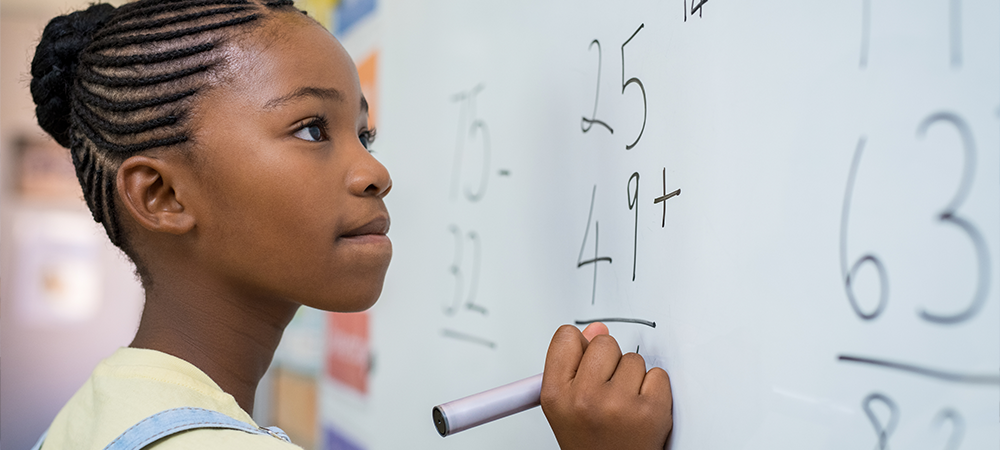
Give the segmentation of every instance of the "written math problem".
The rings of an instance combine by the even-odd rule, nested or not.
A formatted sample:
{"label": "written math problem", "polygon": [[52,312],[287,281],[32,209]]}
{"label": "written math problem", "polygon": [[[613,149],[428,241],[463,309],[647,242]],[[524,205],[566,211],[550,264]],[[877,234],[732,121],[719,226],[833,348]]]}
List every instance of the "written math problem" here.
{"label": "written math problem", "polygon": [[[600,219],[594,217],[594,209],[599,185],[595,184],[591,191],[591,198],[585,231],[576,264],[576,268],[592,270],[590,304],[595,305],[597,301],[598,268],[601,262],[611,265],[615,260],[610,256],[602,256],[600,244]],[[621,45],[621,93],[623,97],[630,86],[637,88],[642,100],[642,120],[634,140],[625,139],[624,150],[635,151],[646,130],[649,104],[645,85],[639,77],[633,76],[626,79],[626,47],[639,37],[646,24],[641,22]],[[628,210],[632,212],[631,281],[636,283],[639,246],[640,196],[640,172],[636,171],[630,174],[626,183],[627,203]],[[606,120],[599,118],[598,110],[600,95],[603,54],[600,39],[592,39],[588,47],[588,51],[597,50],[597,85],[594,96],[594,107],[589,118],[585,114],[581,119],[581,130],[583,134],[605,131],[614,136],[614,127],[610,124],[614,119]],[[644,325],[655,329],[655,321],[644,318],[628,317],[600,317],[574,320],[576,324],[582,325],[598,321]],[[666,167],[662,171],[663,193],[650,200],[654,205],[661,204],[662,212],[660,223],[662,229],[666,224],[666,201],[680,194],[680,188],[667,193],[666,188]],[[588,239],[592,236],[593,253],[592,258],[588,251]]]}
{"label": "written math problem", "polygon": [[[488,122],[477,115],[477,98],[486,88],[481,82],[470,89],[459,92],[451,96],[452,103],[459,106],[457,133],[453,159],[450,195],[451,202],[474,206],[480,203],[486,195],[492,173],[491,158],[492,144]],[[453,276],[454,294],[444,299],[442,312],[450,319],[449,325],[442,329],[441,336],[470,343],[488,349],[495,349],[498,345],[496,339],[482,335],[469,325],[470,321],[464,318],[470,315],[486,319],[489,315],[488,308],[477,301],[483,260],[483,243],[479,233],[472,229],[465,230],[460,225],[453,223],[447,227],[453,239],[453,259],[447,271]],[[510,176],[509,169],[498,170],[498,176]],[[460,323],[463,327],[461,332],[457,327]]]}
{"label": "written math problem", "polygon": [[[915,248],[921,240],[933,239],[932,235],[920,235],[925,230],[961,238],[947,240],[963,248],[967,259],[961,266],[975,268],[967,286],[945,293],[946,298],[908,299],[903,301],[889,286],[913,284],[913,280],[894,278],[892,267],[874,249],[864,252],[852,262],[848,245],[852,201],[865,153],[881,151],[869,143],[869,136],[863,135],[858,139],[850,164],[842,205],[840,231],[840,263],[844,292],[851,311],[868,327],[885,326],[885,317],[901,307],[903,317],[925,333],[937,333],[943,336],[960,332],[977,318],[988,299],[993,276],[989,244],[979,225],[963,213],[964,206],[972,193],[979,160],[977,138],[968,120],[958,113],[945,110],[930,112],[913,127],[911,145],[917,145],[915,151],[947,152],[950,159],[957,160],[958,176],[953,185],[937,186],[947,194],[944,205],[935,205],[935,210],[922,219],[939,223],[941,228],[914,227],[912,244]],[[963,406],[957,405],[957,398],[941,398],[939,403],[913,409],[902,406],[904,400],[888,386],[869,392],[859,403],[874,432],[875,449],[887,450],[893,441],[910,438],[923,427],[926,432],[947,434],[941,449],[975,448],[962,446],[965,434],[969,432]],[[1000,388],[1000,374],[986,372],[976,365],[948,364],[929,355],[894,355],[868,350],[863,353],[839,353],[836,360],[862,371],[871,370],[886,371],[893,377],[913,377],[921,379],[931,391],[941,390],[941,384],[949,385],[947,389],[959,394],[970,389]],[[962,71],[962,58],[960,0],[949,1],[948,32],[949,67],[954,71]],[[872,22],[872,0],[863,0],[860,71],[868,70]],[[858,289],[863,270],[874,271],[877,288]],[[944,148],[920,146],[929,140],[931,133],[948,135]],[[908,423],[907,436],[894,436],[900,423]],[[929,307],[927,301],[948,306]],[[884,141],[883,136],[872,136],[872,141]],[[951,350],[961,351],[962,345]]]}
{"label": "written math problem", "polygon": [[[623,352],[640,352],[648,365],[666,368],[674,394],[673,450],[712,448],[965,450],[1000,446],[1000,191],[1000,3],[974,0],[863,0],[782,4],[688,0],[619,2],[544,2],[529,14],[511,4],[446,3],[450,9],[431,27],[395,23],[392,54],[428,60],[403,76],[388,70],[385,133],[378,150],[397,183],[388,199],[398,251],[385,293],[396,302],[420,304],[404,318],[381,317],[387,325],[409,331],[414,344],[434,349],[434,362],[455,376],[425,380],[437,399],[454,398],[538,373],[548,339],[559,325],[607,322]],[[519,416],[480,427],[463,437],[479,448],[556,448],[535,442],[550,435],[540,417]]]}

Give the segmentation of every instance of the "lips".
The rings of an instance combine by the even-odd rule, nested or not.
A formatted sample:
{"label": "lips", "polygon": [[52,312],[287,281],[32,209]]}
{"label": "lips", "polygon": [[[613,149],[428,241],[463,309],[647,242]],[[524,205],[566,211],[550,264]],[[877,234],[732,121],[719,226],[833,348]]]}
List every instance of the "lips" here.
{"label": "lips", "polygon": [[342,237],[349,238],[373,235],[380,236],[378,235],[384,236],[389,231],[390,223],[388,216],[379,216],[362,225],[350,230],[342,235]]}

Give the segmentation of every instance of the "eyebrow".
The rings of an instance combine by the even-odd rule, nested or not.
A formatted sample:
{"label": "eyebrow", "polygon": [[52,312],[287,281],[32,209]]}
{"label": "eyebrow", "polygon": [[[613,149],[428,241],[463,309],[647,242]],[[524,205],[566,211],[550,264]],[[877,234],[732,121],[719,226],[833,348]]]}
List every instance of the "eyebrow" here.
{"label": "eyebrow", "polygon": [[[264,104],[263,108],[269,110],[275,109],[295,100],[305,97],[314,97],[322,100],[343,101],[344,96],[339,90],[331,88],[307,87],[302,87],[289,94],[269,100]],[[363,105],[367,107],[366,102],[363,101]]]}

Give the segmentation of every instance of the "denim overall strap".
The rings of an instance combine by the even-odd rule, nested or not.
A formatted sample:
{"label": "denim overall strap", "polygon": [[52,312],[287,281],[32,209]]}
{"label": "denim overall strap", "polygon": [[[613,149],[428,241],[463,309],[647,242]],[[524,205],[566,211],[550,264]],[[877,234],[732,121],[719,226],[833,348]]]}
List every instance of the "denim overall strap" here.
{"label": "denim overall strap", "polygon": [[[158,440],[183,431],[200,428],[213,428],[232,429],[260,435],[269,435],[291,443],[289,437],[279,427],[271,427],[255,428],[251,425],[218,412],[199,408],[185,407],[163,411],[146,418],[130,428],[108,445],[104,450],[139,450]],[[46,430],[30,450],[40,450],[49,430]]]}
{"label": "denim overall strap", "polygon": [[276,427],[264,428],[257,428],[247,423],[237,420],[218,412],[199,408],[183,407],[163,411],[146,418],[129,428],[108,445],[104,450],[139,450],[161,439],[183,431],[202,428],[217,428],[238,430],[253,434],[268,435],[290,442],[289,438],[283,431]]}
{"label": "denim overall strap", "polygon": [[31,450],[40,450],[41,447],[46,437],[48,429],[46,431],[42,433],[42,434],[36,443],[32,448],[31,446]]}

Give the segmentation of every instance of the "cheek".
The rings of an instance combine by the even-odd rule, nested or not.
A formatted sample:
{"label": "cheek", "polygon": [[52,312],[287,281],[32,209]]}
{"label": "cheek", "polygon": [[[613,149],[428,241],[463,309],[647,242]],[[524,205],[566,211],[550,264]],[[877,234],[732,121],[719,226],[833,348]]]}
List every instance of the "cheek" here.
{"label": "cheek", "polygon": [[207,266],[213,267],[224,277],[261,293],[265,292],[323,310],[356,311],[370,307],[378,298],[391,255],[391,245],[358,245],[337,240],[338,235],[373,215],[373,199],[360,198],[350,193],[347,182],[351,160],[333,153],[325,154],[294,149],[282,149],[269,152],[245,149],[241,152],[232,152],[233,158],[217,158],[220,169],[210,183],[211,199],[203,208],[206,212],[203,230],[202,255],[211,260]]}
{"label": "cheek", "polygon": [[248,152],[241,161],[229,161],[229,170],[218,172],[220,176],[214,182],[212,199],[208,216],[212,218],[207,230],[212,234],[211,238],[222,247],[215,249],[234,258],[239,258],[259,264],[287,264],[297,256],[301,258],[330,245],[335,238],[337,225],[336,206],[346,192],[343,187],[338,188],[335,181],[338,174],[319,170],[322,166],[294,155],[282,158]]}

